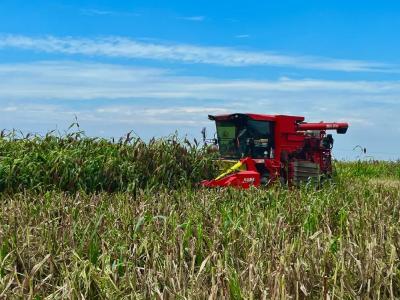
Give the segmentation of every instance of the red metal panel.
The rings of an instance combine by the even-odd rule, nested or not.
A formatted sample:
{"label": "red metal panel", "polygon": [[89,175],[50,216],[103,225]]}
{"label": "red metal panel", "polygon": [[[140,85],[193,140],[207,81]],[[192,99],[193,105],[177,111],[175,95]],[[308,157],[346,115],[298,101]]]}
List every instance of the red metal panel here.
{"label": "red metal panel", "polygon": [[346,129],[349,127],[348,123],[327,123],[321,122],[319,123],[306,123],[298,124],[298,130],[329,130]]}
{"label": "red metal panel", "polygon": [[235,173],[222,178],[217,180],[216,179],[212,180],[205,180],[201,182],[201,185],[205,187],[212,187],[229,186],[247,189],[251,186],[259,187],[260,183],[260,174],[255,171],[240,171],[242,172]]}

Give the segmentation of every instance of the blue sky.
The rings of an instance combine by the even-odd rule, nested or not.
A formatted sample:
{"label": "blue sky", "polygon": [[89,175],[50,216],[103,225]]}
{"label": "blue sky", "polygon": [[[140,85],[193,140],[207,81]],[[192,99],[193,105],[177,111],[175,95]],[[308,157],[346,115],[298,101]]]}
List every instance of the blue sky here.
{"label": "blue sky", "polygon": [[360,156],[359,150],[352,150],[357,144],[367,148],[367,155],[379,159],[399,159],[400,147],[400,3],[396,1],[151,1],[40,1],[0,0],[0,111],[1,127],[41,133],[54,129],[64,131],[76,117],[90,136],[118,137],[132,130],[145,139],[154,136],[163,136],[176,131],[197,138],[202,127],[207,126],[210,133],[215,130],[207,118],[208,113],[246,112],[305,115],[307,121],[348,121],[351,126],[347,135],[336,136],[335,157],[351,159]]}

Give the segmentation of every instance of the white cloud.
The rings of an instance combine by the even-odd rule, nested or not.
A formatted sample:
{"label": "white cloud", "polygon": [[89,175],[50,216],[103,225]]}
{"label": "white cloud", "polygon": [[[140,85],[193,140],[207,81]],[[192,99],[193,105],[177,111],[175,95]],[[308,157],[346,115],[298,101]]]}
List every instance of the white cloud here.
{"label": "white cloud", "polygon": [[113,11],[109,11],[94,9],[81,9],[81,13],[85,15],[113,15],[114,13]]}
{"label": "white cloud", "polygon": [[247,34],[239,34],[241,35],[237,35],[234,37],[242,39],[243,38],[248,38],[251,36]]}
{"label": "white cloud", "polygon": [[357,101],[378,101],[388,103],[395,103],[400,95],[400,81],[342,81],[311,79],[296,79],[284,78],[276,80],[264,80],[220,79],[178,75],[169,70],[106,64],[57,61],[53,62],[18,63],[14,64],[0,64],[0,99],[56,99],[74,100],[107,99],[141,99],[145,98],[160,99],[238,100],[235,102],[252,101],[258,101],[269,98],[274,99],[282,97],[306,101],[310,97],[323,99],[327,95],[338,102],[346,102],[350,98]]}
{"label": "white cloud", "polygon": [[39,37],[33,37],[17,35],[4,35],[0,37],[0,48],[13,48],[37,51],[49,53],[60,53],[70,55],[105,56],[110,57],[120,57],[138,59],[146,59],[163,60],[187,63],[193,63],[210,64],[228,66],[281,66],[297,68],[352,72],[399,72],[397,68],[386,64],[366,61],[338,59],[307,56],[294,56],[258,51],[247,51],[224,47],[211,47],[181,44],[167,44],[146,42],[120,37],[114,37],[90,39],[67,37],[62,38],[53,36]]}
{"label": "white cloud", "polygon": [[205,20],[205,16],[188,16],[184,17],[179,17],[178,19],[184,20],[188,21],[201,22]]}
{"label": "white cloud", "polygon": [[140,16],[140,14],[136,13],[125,12],[121,12],[108,10],[104,10],[89,8],[85,9],[82,9],[80,10],[81,14],[89,16]]}
{"label": "white cloud", "polygon": [[9,106],[1,108],[0,107],[0,111],[5,112],[14,112],[18,110],[18,107],[16,106]]}
{"label": "white cloud", "polygon": [[[91,100],[91,109],[83,114],[89,119],[109,118],[115,122],[138,122],[176,124],[195,124],[203,120],[205,115],[241,111],[252,111],[275,114],[303,114],[316,121],[328,118],[335,120],[350,120],[359,126],[376,124],[380,120],[388,123],[388,116],[399,113],[400,81],[342,81],[307,79],[297,80],[286,78],[275,80],[227,80],[177,75],[168,70],[149,68],[143,68],[104,64],[57,61],[16,64],[0,64],[0,101],[3,113],[17,114],[28,109],[31,113],[40,115],[43,108],[52,115],[51,119],[60,114],[60,103],[69,103],[73,101]],[[78,108],[63,111],[69,117],[75,112],[83,113],[85,110]],[[37,102],[45,101],[53,105],[38,106]],[[98,104],[98,99],[108,100],[107,104]]]}

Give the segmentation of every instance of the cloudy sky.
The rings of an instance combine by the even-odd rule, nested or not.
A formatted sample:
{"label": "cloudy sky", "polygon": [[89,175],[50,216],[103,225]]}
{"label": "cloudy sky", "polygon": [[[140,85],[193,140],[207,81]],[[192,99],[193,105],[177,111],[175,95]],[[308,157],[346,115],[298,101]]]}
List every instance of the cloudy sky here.
{"label": "cloudy sky", "polygon": [[206,125],[211,136],[214,132],[213,125],[207,118],[208,114],[243,112],[304,115],[308,121],[348,121],[351,127],[346,135],[336,136],[335,157],[350,159],[360,157],[359,145],[368,149],[367,156],[379,159],[399,159],[400,153],[400,3],[396,1],[300,1],[258,1],[210,0],[196,1],[172,0],[168,1],[140,0],[136,1],[86,0],[77,1],[45,0],[0,0],[0,127],[40,133],[55,129],[63,132],[76,118],[90,136],[118,137],[132,130],[145,139],[155,136],[164,136],[177,130],[182,136],[199,137],[201,128]]}

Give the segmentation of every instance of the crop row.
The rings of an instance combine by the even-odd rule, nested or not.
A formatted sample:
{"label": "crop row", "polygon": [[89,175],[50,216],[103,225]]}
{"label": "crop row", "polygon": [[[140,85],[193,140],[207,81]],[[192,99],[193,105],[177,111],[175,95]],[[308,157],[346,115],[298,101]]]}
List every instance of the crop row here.
{"label": "crop row", "polygon": [[70,299],[84,298],[89,299],[148,299],[152,298],[175,299],[296,299],[307,298],[351,299],[383,299],[400,297],[400,185],[387,184],[383,179],[379,182],[370,183],[366,180],[344,178],[319,190],[305,187],[298,189],[273,188],[243,191],[231,189],[219,190],[189,189],[149,192],[86,195],[82,193],[71,195],[53,191],[42,194],[22,193],[0,195],[0,292],[0,298],[10,296],[23,298]]}
{"label": "crop row", "polygon": [[205,148],[200,147],[196,142],[192,143],[185,139],[180,140],[176,135],[161,139],[153,139],[146,143],[139,138],[127,136],[116,142],[103,139],[86,137],[83,132],[79,131],[64,135],[47,134],[46,136],[32,136],[18,137],[14,134],[3,135],[0,139],[0,191],[17,191],[30,190],[41,191],[54,190],[76,192],[76,191],[95,192],[105,191],[110,192],[133,191],[138,188],[159,188],[163,187],[174,188],[195,184],[204,178],[210,177],[214,171],[212,156],[207,154]]}

